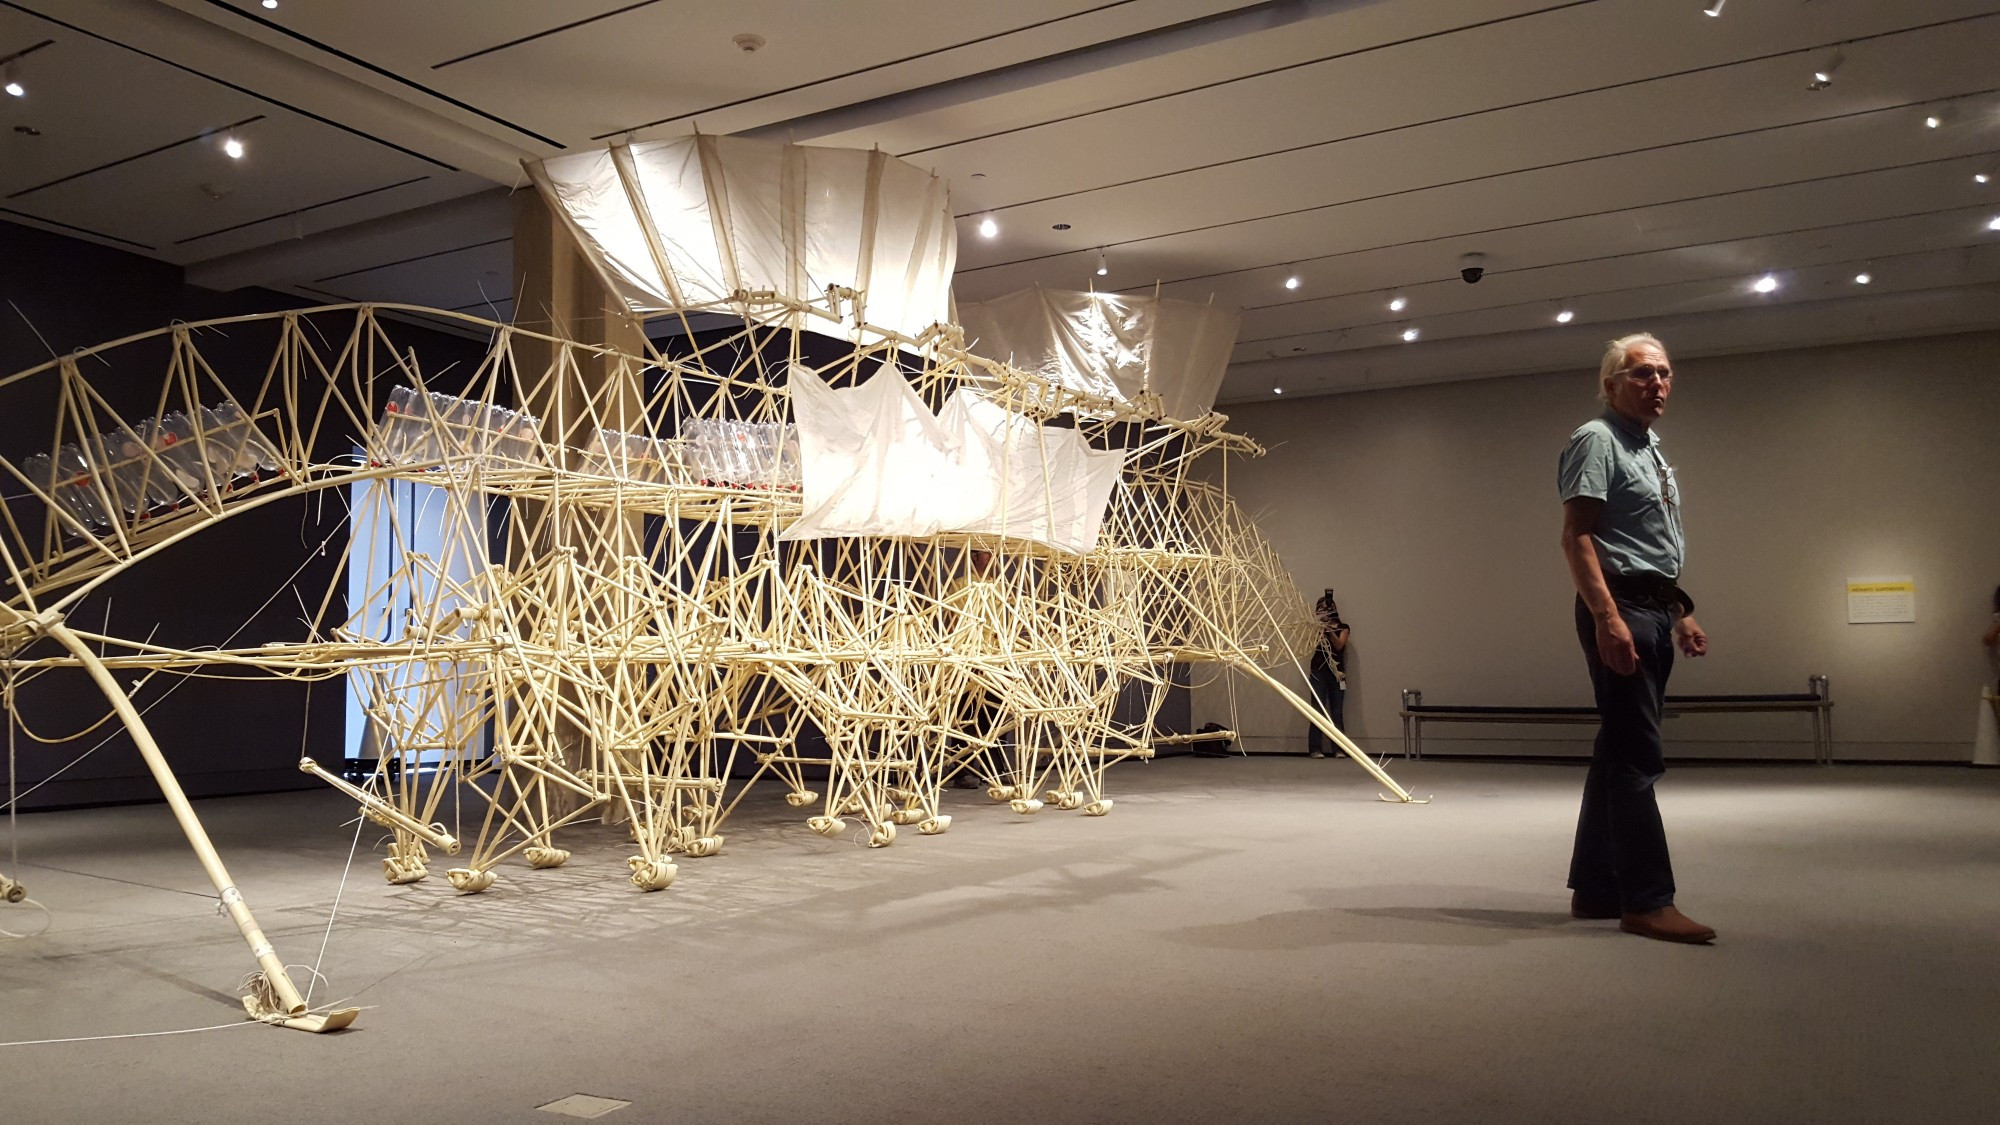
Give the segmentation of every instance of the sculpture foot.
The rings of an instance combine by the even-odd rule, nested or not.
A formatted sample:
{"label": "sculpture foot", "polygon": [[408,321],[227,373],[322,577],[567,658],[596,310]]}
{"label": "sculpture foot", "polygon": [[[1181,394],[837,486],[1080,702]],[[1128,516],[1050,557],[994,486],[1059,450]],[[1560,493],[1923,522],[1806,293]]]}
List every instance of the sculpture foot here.
{"label": "sculpture foot", "polygon": [[428,874],[428,869],[422,860],[405,858],[391,855],[382,860],[385,881],[391,885],[406,885],[424,880]]}
{"label": "sculpture foot", "polygon": [[1070,810],[1078,808],[1084,803],[1081,792],[1061,790],[1051,790],[1044,794],[1049,802],[1059,809]]}
{"label": "sculpture foot", "polygon": [[1082,807],[1083,814],[1089,816],[1103,816],[1110,812],[1114,803],[1111,799],[1101,799]]}
{"label": "sculpture foot", "polygon": [[572,853],[568,850],[550,847],[531,847],[524,849],[523,856],[533,869],[548,869],[562,866],[570,859]]}
{"label": "sculpture foot", "polygon": [[672,883],[677,873],[677,866],[666,859],[650,860],[643,856],[628,857],[627,862],[632,871],[629,880],[634,886],[643,891],[655,891],[664,889]]}
{"label": "sculpture foot", "polygon": [[785,793],[784,798],[788,804],[795,808],[803,808],[811,805],[819,799],[819,794],[815,792],[806,790]]}
{"label": "sculpture foot", "polygon": [[884,823],[877,826],[871,834],[867,845],[872,848],[886,847],[896,839],[896,829],[894,824]]}
{"label": "sculpture foot", "polygon": [[989,798],[996,802],[1006,802],[1015,798],[1017,791],[1017,787],[1009,785],[997,785],[988,788],[986,792]]}
{"label": "sculpture foot", "polygon": [[714,836],[698,836],[687,841],[685,848],[686,854],[692,857],[708,857],[716,855],[722,850],[724,838],[718,834]]}
{"label": "sculpture foot", "polygon": [[291,1015],[274,1007],[253,979],[252,987],[258,989],[241,998],[242,1005],[251,1019],[278,1026],[315,1033],[323,1033],[341,1030],[353,1024],[360,1013],[360,1008],[342,1008],[323,1013]]}
{"label": "sculpture foot", "polygon": [[447,871],[447,878],[453,888],[463,894],[475,894],[490,889],[496,878],[494,871],[459,868]]}
{"label": "sculpture foot", "polygon": [[928,819],[930,814],[925,809],[915,808],[894,810],[890,817],[891,821],[898,825],[908,825],[915,824]]}
{"label": "sculpture foot", "polygon": [[838,816],[814,816],[807,821],[808,828],[815,833],[829,838],[837,836],[846,830],[846,822]]}
{"label": "sculpture foot", "polygon": [[1016,798],[1009,802],[1009,806],[1015,813],[1023,815],[1032,815],[1040,810],[1043,806],[1042,801],[1031,798]]}
{"label": "sculpture foot", "polygon": [[940,815],[918,823],[917,828],[920,833],[926,835],[935,835],[945,832],[949,827],[952,818],[948,815]]}

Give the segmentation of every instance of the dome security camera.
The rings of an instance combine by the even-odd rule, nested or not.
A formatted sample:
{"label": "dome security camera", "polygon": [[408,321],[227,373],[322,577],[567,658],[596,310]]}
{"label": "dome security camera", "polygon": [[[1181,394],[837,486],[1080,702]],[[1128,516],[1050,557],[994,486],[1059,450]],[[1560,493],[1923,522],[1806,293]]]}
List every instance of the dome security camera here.
{"label": "dome security camera", "polygon": [[1476,284],[1481,281],[1485,273],[1483,254],[1474,252],[1462,255],[1459,261],[1461,279],[1468,284]]}

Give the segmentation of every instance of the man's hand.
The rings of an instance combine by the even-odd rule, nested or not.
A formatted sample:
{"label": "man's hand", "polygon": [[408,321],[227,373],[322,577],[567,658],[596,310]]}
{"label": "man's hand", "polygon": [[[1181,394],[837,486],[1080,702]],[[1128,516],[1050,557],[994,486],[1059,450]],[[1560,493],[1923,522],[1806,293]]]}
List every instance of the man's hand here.
{"label": "man's hand", "polygon": [[1705,656],[1708,646],[1708,637],[1691,615],[1684,615],[1677,620],[1674,626],[1675,639],[1682,653],[1687,657],[1694,658]]}
{"label": "man's hand", "polygon": [[1596,645],[1599,657],[1607,667],[1617,675],[1632,675],[1638,670],[1638,656],[1632,634],[1620,615],[1614,612],[1607,617],[1598,617],[1596,623]]}

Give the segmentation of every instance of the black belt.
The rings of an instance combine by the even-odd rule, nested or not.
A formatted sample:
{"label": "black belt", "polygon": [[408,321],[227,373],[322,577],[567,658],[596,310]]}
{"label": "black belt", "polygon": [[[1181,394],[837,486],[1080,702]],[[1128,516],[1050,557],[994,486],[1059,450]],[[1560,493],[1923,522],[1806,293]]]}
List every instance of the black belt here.
{"label": "black belt", "polygon": [[1606,572],[1604,578],[1608,588],[1616,599],[1653,604],[1659,608],[1671,610],[1678,607],[1683,614],[1691,615],[1694,607],[1693,599],[1673,581],[1659,575],[1623,575]]}

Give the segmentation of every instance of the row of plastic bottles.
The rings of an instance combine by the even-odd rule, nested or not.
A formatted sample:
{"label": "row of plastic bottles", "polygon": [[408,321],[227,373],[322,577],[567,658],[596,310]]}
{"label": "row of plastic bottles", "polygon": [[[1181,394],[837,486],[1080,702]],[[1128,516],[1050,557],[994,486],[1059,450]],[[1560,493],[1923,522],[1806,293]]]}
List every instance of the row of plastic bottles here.
{"label": "row of plastic bottles", "polygon": [[452,459],[461,465],[468,456],[481,467],[493,468],[540,463],[539,418],[489,403],[433,392],[426,394],[405,386],[394,387],[369,442],[370,462],[379,465],[416,465]]}
{"label": "row of plastic bottles", "polygon": [[587,454],[585,470],[593,474],[642,483],[663,484],[677,479],[675,471],[681,463],[673,443],[667,440],[600,428],[595,433]]}
{"label": "row of plastic bottles", "polygon": [[682,426],[692,473],[702,484],[754,488],[770,488],[796,491],[801,487],[802,475],[796,427],[791,424],[689,419]]}
{"label": "row of plastic bottles", "polygon": [[185,497],[206,495],[211,480],[226,489],[279,468],[280,456],[234,402],[226,402],[213,407],[199,407],[200,425],[180,410],[143,421],[134,429],[118,426],[78,442],[63,444],[53,457],[38,453],[24,460],[23,473],[86,527],[107,529],[116,517],[134,521],[174,507]]}

